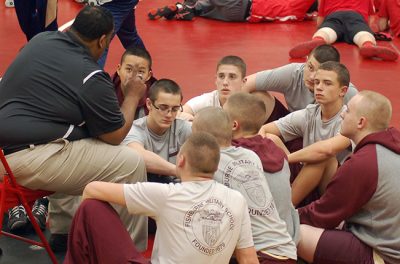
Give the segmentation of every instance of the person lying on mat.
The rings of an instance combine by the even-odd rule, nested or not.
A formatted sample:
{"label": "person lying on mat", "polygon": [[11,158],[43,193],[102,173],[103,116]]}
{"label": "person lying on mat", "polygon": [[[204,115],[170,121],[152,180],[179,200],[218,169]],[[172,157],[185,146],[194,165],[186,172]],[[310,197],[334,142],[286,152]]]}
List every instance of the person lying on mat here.
{"label": "person lying on mat", "polygon": [[191,135],[182,146],[177,156],[176,172],[182,183],[172,184],[148,183],[128,184],[117,184],[101,182],[93,182],[87,185],[83,194],[83,201],[76,214],[70,232],[68,248],[64,263],[150,263],[149,261],[143,258],[134,245],[116,213],[110,204],[116,204],[126,207],[131,214],[143,214],[155,219],[158,227],[151,258],[151,263],[190,263],[194,264],[215,263],[228,263],[233,253],[239,263],[253,264],[258,262],[251,231],[251,224],[246,201],[240,193],[212,180],[220,159],[220,151],[216,139],[208,133],[200,132]]}
{"label": "person lying on mat", "polygon": [[398,0],[382,0],[380,3],[379,10],[377,14],[378,18],[378,30],[381,31],[385,31],[390,29],[391,34],[396,37],[400,37],[400,1]]}
{"label": "person lying on mat", "polygon": [[351,44],[357,45],[361,56],[370,59],[375,58],[388,61],[395,61],[399,56],[397,52],[391,48],[382,46],[377,46],[373,31],[368,26],[369,16],[373,14],[373,5],[371,0],[321,0],[319,6],[317,23],[318,29],[314,34],[311,41],[301,43],[292,48],[289,52],[289,56],[293,58],[299,58],[307,56],[311,50],[320,45],[325,44],[331,44],[337,41],[342,41]]}
{"label": "person lying on mat", "polygon": [[307,13],[310,8],[316,1],[314,0],[289,0],[285,1],[279,0],[220,0],[188,0],[181,3],[177,3],[173,5],[168,5],[161,8],[151,10],[148,14],[149,19],[154,20],[160,18],[182,20],[191,20],[196,16],[218,20],[236,22],[249,22],[253,23],[260,22],[283,21],[302,21],[307,17]]}

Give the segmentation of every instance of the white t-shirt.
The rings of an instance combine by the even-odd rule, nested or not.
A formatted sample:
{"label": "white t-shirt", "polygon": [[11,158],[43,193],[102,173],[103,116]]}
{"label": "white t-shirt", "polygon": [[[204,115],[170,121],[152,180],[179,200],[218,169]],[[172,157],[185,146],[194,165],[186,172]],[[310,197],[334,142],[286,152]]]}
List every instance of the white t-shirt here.
{"label": "white t-shirt", "polygon": [[[303,148],[319,141],[325,140],[340,134],[342,119],[340,115],[346,106],[343,106],[337,114],[327,121],[323,121],[321,118],[321,108],[319,104],[310,104],[304,109],[296,111],[274,122],[277,126],[285,142],[296,138],[303,137]],[[351,154],[351,150],[347,150],[340,152],[337,156],[339,163],[343,163],[346,157]]]}
{"label": "white t-shirt", "polygon": [[143,214],[154,218],[157,224],[157,228],[151,260],[152,264],[165,263],[185,263],[196,264],[213,263],[217,264],[229,262],[235,248],[247,248],[253,246],[250,221],[246,201],[240,193],[230,189],[212,180],[207,181],[197,181],[174,184],[145,183],[129,184],[124,184],[124,193],[128,210],[132,214]]}
{"label": "white t-shirt", "polygon": [[234,147],[232,146],[221,150],[221,154],[217,172],[215,174],[214,179],[228,187],[239,191],[246,199],[248,204],[254,242],[256,250],[264,250],[275,255],[286,257],[297,260],[296,247],[287,230],[286,223],[280,219],[278,212],[263,171],[262,164],[259,158],[253,151],[240,147]]}
{"label": "white t-shirt", "polygon": [[222,107],[219,100],[219,94],[217,90],[207,93],[205,93],[199,96],[193,98],[189,100],[186,104],[187,105],[191,108],[194,114],[194,115],[204,108],[209,107],[215,107],[222,108]]}
{"label": "white t-shirt", "polygon": [[[256,74],[256,89],[263,91],[271,91],[278,92],[283,94],[289,110],[291,112],[305,108],[309,104],[314,104],[315,102],[314,94],[306,86],[303,79],[305,63],[291,63],[274,69],[262,71]],[[354,85],[350,82],[348,90],[344,98],[344,103],[347,104],[348,102],[358,91]]]}

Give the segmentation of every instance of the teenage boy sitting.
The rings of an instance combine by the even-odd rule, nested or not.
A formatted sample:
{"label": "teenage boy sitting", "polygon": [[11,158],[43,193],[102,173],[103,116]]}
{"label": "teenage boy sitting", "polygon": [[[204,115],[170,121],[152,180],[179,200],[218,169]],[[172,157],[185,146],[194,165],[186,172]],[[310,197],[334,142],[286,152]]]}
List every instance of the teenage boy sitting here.
{"label": "teenage boy sitting", "polygon": [[231,144],[252,150],[257,154],[261,161],[263,166],[264,174],[266,178],[276,205],[280,218],[286,222],[287,230],[296,243],[299,238],[299,217],[297,212],[292,204],[290,180],[290,172],[287,157],[283,150],[275,144],[269,139],[258,135],[258,131],[264,123],[265,117],[265,106],[262,100],[256,96],[251,94],[240,92],[229,97],[223,108],[230,118],[233,123],[233,140]]}
{"label": "teenage boy sitting", "polygon": [[[261,128],[260,133],[262,135],[269,133],[282,137],[284,141],[288,141],[302,137],[303,139],[303,148],[319,141],[331,138],[335,136],[340,136],[340,144],[345,146],[341,152],[336,157],[332,157],[317,163],[304,163],[298,175],[292,173],[292,202],[296,207],[307,197],[304,203],[306,204],[317,198],[323,193],[326,186],[335,172],[338,165],[338,160],[341,164],[350,153],[347,149],[351,144],[348,138],[339,135],[341,121],[340,114],[346,108],[343,104],[343,100],[348,88],[350,77],[348,70],[344,65],[337,62],[330,61],[321,64],[315,75],[315,80],[314,94],[317,104],[310,104],[305,109],[296,111],[276,121],[266,124]],[[311,197],[308,195],[314,190]]]}

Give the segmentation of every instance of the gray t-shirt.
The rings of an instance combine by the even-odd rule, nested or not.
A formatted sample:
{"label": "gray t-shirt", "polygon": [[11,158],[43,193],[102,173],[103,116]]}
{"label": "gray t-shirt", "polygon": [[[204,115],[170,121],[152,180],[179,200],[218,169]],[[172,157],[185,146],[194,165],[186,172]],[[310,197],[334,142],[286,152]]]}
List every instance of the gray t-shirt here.
{"label": "gray t-shirt", "polygon": [[253,237],[256,250],[262,250],[275,255],[287,257],[293,259],[297,259],[296,246],[288,232],[285,222],[280,218],[266,179],[264,175],[262,165],[258,156],[252,151],[244,148],[232,146],[221,150],[221,156],[217,171],[214,177],[215,180],[227,186],[240,192],[247,200],[252,227]]}
{"label": "gray t-shirt", "polygon": [[264,170],[264,174],[270,188],[271,193],[275,203],[280,217],[286,224],[288,232],[291,236],[296,245],[299,241],[300,237],[300,221],[298,213],[291,202],[292,198],[291,194],[290,177],[290,171],[288,162],[285,159],[283,168],[279,171],[274,173],[266,172]]}
{"label": "gray t-shirt", "polygon": [[[339,116],[346,106],[343,106],[337,114],[327,121],[323,121],[321,118],[321,108],[319,104],[310,104],[304,109],[296,111],[274,122],[277,126],[285,142],[298,138],[303,138],[303,147],[306,147],[318,141],[325,140],[340,134],[342,118]],[[337,158],[340,163],[343,163],[346,157],[351,154],[351,150],[346,149],[338,154]]]}
{"label": "gray t-shirt", "polygon": [[122,143],[122,144],[127,145],[132,142],[136,142],[143,145],[146,150],[151,151],[155,153],[164,159],[174,164],[176,163],[176,156],[179,152],[180,148],[184,143],[191,133],[191,123],[185,120],[177,119],[173,122],[170,128],[162,135],[158,135],[154,133],[148,128],[147,123],[147,116],[141,118],[134,121],[132,126],[128,134]]}
{"label": "gray t-shirt", "polygon": [[[262,71],[256,74],[256,90],[265,91],[272,91],[281,93],[284,95],[289,111],[291,112],[305,108],[309,104],[315,103],[314,94],[306,86],[303,79],[305,63],[291,63],[274,69]],[[350,83],[348,90],[344,98],[344,103],[347,104],[348,102],[358,91],[354,85]]]}
{"label": "gray t-shirt", "polygon": [[157,224],[157,233],[155,238],[151,261],[155,264],[162,263],[189,263],[194,264],[213,263],[217,264],[228,263],[235,248],[241,249],[253,246],[250,221],[246,201],[240,193],[230,189],[212,180],[204,181],[186,182],[175,184],[141,183],[124,185],[124,194],[128,210],[132,214],[142,214],[154,218]]}

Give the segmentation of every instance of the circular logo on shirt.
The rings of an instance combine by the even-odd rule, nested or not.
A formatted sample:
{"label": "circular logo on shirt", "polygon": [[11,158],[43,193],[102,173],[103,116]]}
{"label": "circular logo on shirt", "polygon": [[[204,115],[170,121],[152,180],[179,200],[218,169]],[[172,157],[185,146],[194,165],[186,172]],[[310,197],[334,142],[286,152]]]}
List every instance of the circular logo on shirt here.
{"label": "circular logo on shirt", "polygon": [[239,191],[247,199],[250,215],[256,215],[263,216],[272,214],[274,212],[275,208],[271,194],[262,169],[258,168],[256,164],[250,160],[244,159],[239,160],[231,160],[225,167],[223,171],[223,184],[228,187]]}
{"label": "circular logo on shirt", "polygon": [[[194,248],[201,253],[210,256],[220,252],[227,246],[233,234],[235,225],[235,220],[231,211],[231,210],[224,205],[221,200],[213,197],[195,204],[190,210],[186,212],[184,219],[184,229],[187,237]],[[227,225],[229,229],[226,229]]]}

